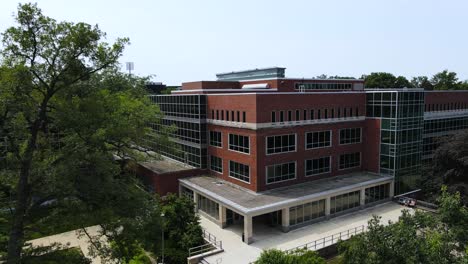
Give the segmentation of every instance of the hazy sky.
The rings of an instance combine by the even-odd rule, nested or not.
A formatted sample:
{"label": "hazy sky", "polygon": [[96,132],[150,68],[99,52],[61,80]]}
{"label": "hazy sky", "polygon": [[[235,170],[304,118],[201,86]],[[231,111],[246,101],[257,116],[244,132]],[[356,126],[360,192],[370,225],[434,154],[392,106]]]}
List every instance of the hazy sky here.
{"label": "hazy sky", "polygon": [[[354,76],[377,71],[385,71],[404,76],[431,75],[444,69],[458,72],[460,79],[468,79],[468,0],[387,0],[324,0],[320,1],[304,0],[228,0],[165,0],[125,0],[39,0],[39,6],[45,14],[59,20],[80,21],[99,25],[102,30],[108,33],[109,42],[118,37],[129,37],[132,44],[126,49],[121,62],[131,61],[135,62],[135,73],[143,75],[156,74],[155,81],[161,81],[170,85],[178,85],[182,82],[215,79],[215,73],[236,70],[275,66],[287,67],[286,75],[290,77],[313,77],[321,74]],[[0,32],[15,24],[11,15],[16,11],[18,0],[0,0]]]}

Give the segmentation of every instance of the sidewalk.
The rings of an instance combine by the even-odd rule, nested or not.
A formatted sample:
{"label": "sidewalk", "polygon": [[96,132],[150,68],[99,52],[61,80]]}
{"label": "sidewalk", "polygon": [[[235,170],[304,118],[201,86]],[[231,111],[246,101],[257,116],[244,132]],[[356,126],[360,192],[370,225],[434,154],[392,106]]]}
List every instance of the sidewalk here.
{"label": "sidewalk", "polygon": [[[64,247],[69,248],[76,247],[80,248],[83,253],[87,258],[91,259],[93,264],[100,264],[102,259],[98,256],[95,257],[90,254],[89,247],[90,243],[87,236],[79,236],[79,233],[76,231],[70,231],[54,235],[32,240],[26,242],[33,244],[31,246],[48,246],[54,243],[61,243]],[[97,235],[99,230],[99,226],[94,226],[86,228],[88,233],[92,236]]]}
{"label": "sidewalk", "polygon": [[201,216],[201,226],[218,238],[223,244],[224,252],[213,256],[205,258],[209,263],[236,264],[250,263],[256,260],[264,249],[272,248],[276,248],[284,250],[299,246],[318,239],[334,234],[367,224],[368,220],[372,218],[372,215],[378,215],[382,217],[381,222],[387,224],[389,220],[394,222],[398,220],[402,210],[407,208],[392,202],[388,202],[377,206],[345,215],[290,231],[289,233],[284,233],[276,229],[261,225],[255,225],[253,234],[254,242],[248,245],[241,241],[240,235],[242,231],[240,226],[233,226],[222,229],[217,225],[209,220]]}

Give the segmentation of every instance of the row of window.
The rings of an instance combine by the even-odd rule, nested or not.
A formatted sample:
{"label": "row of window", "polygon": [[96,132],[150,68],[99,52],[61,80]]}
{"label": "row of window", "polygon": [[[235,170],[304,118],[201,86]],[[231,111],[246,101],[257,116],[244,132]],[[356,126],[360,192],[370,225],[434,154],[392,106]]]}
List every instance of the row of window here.
{"label": "row of window", "polygon": [[352,89],[353,85],[353,83],[295,83],[295,89],[300,91],[307,90],[348,90]]}
{"label": "row of window", "polygon": [[[296,138],[296,134],[288,134],[288,135],[266,136],[266,154],[274,154],[292,152],[296,151],[296,146],[297,142]],[[305,136],[306,140],[305,145],[306,149],[322,148],[331,146],[332,139],[331,138],[331,130],[326,131],[307,132]],[[229,140],[228,149],[244,153],[250,153],[250,143],[249,136],[245,136],[234,134],[229,134]],[[362,132],[361,128],[346,128],[340,130],[340,136],[339,141],[340,145],[360,143],[362,139]],[[210,138],[209,139],[210,145],[216,147],[222,147],[222,133],[217,131],[210,131],[209,134]]]}
{"label": "row of window", "polygon": [[150,96],[150,100],[154,103],[158,105],[160,109],[164,114],[166,116],[201,119],[206,118],[206,95],[182,95],[178,96],[170,95],[158,95],[154,96]]}
{"label": "row of window", "polygon": [[468,117],[458,117],[456,118],[437,119],[435,120],[425,120],[424,123],[424,132],[425,134],[451,131],[464,129],[468,129]]}
{"label": "row of window", "polygon": [[344,118],[356,116],[359,116],[359,108],[357,107],[354,108],[350,107],[343,107],[339,108],[322,109],[300,110],[287,110],[271,111],[271,123],[281,122],[279,123],[285,122],[313,120],[317,119],[340,118]]}
{"label": "row of window", "polygon": [[452,103],[436,104],[426,104],[425,107],[425,111],[429,111],[427,112],[434,111],[440,111],[457,110],[468,109],[468,103],[466,102],[450,102]]}
{"label": "row of window", "polygon": [[[291,207],[289,209],[290,226],[298,225],[312,221],[317,218],[322,217],[326,215],[325,209],[326,199],[315,201]],[[330,200],[330,213],[333,214],[360,206],[360,190],[351,192],[332,197]],[[365,204],[373,203],[379,201],[389,198],[390,184],[385,184],[367,188],[365,190],[365,198],[364,200]]]}
{"label": "row of window", "polygon": [[[268,184],[290,180],[295,179],[297,170],[295,161],[285,163],[266,166],[266,183]],[[331,157],[327,156],[314,159],[305,160],[305,176],[311,176],[323,174],[331,172]],[[247,165],[232,161],[229,161],[229,176],[250,183],[250,173],[249,166]],[[339,155],[339,168],[340,170],[358,167],[361,165],[361,155],[360,151],[355,153],[350,153]],[[210,170],[220,173],[223,173],[223,163],[221,157],[211,156],[210,159]]]}
{"label": "row of window", "polygon": [[244,111],[223,110],[211,110],[211,119],[228,121],[239,122],[246,122],[246,112]]}

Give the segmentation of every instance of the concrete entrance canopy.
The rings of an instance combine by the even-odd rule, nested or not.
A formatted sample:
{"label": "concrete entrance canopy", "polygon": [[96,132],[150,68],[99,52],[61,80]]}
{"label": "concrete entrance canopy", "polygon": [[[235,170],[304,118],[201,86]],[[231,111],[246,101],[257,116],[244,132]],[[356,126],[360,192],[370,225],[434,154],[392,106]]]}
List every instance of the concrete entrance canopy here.
{"label": "concrete entrance canopy", "polygon": [[386,183],[391,183],[394,177],[380,175],[364,172],[360,172],[314,181],[276,189],[258,193],[239,187],[215,177],[207,176],[198,176],[181,179],[179,179],[180,185],[188,188],[211,199],[216,202],[242,215],[255,216],[279,210],[311,201],[341,194]]}

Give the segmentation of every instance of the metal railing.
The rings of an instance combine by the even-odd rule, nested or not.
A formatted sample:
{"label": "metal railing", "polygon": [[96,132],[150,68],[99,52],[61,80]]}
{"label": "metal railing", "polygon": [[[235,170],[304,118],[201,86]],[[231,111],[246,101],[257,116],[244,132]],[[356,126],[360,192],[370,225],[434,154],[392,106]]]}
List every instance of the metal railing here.
{"label": "metal railing", "polygon": [[202,229],[202,236],[206,242],[205,244],[191,248],[189,250],[189,257],[205,253],[211,251],[215,249],[221,249],[222,251],[222,241],[217,239],[216,237],[204,229]]}
{"label": "metal railing", "polygon": [[358,227],[357,227],[331,235],[331,236],[324,237],[320,239],[304,244],[303,245],[286,250],[286,252],[291,253],[297,250],[303,249],[308,250],[317,250],[337,243],[341,240],[346,240],[350,238],[354,235],[365,232],[367,226],[363,225]]}

